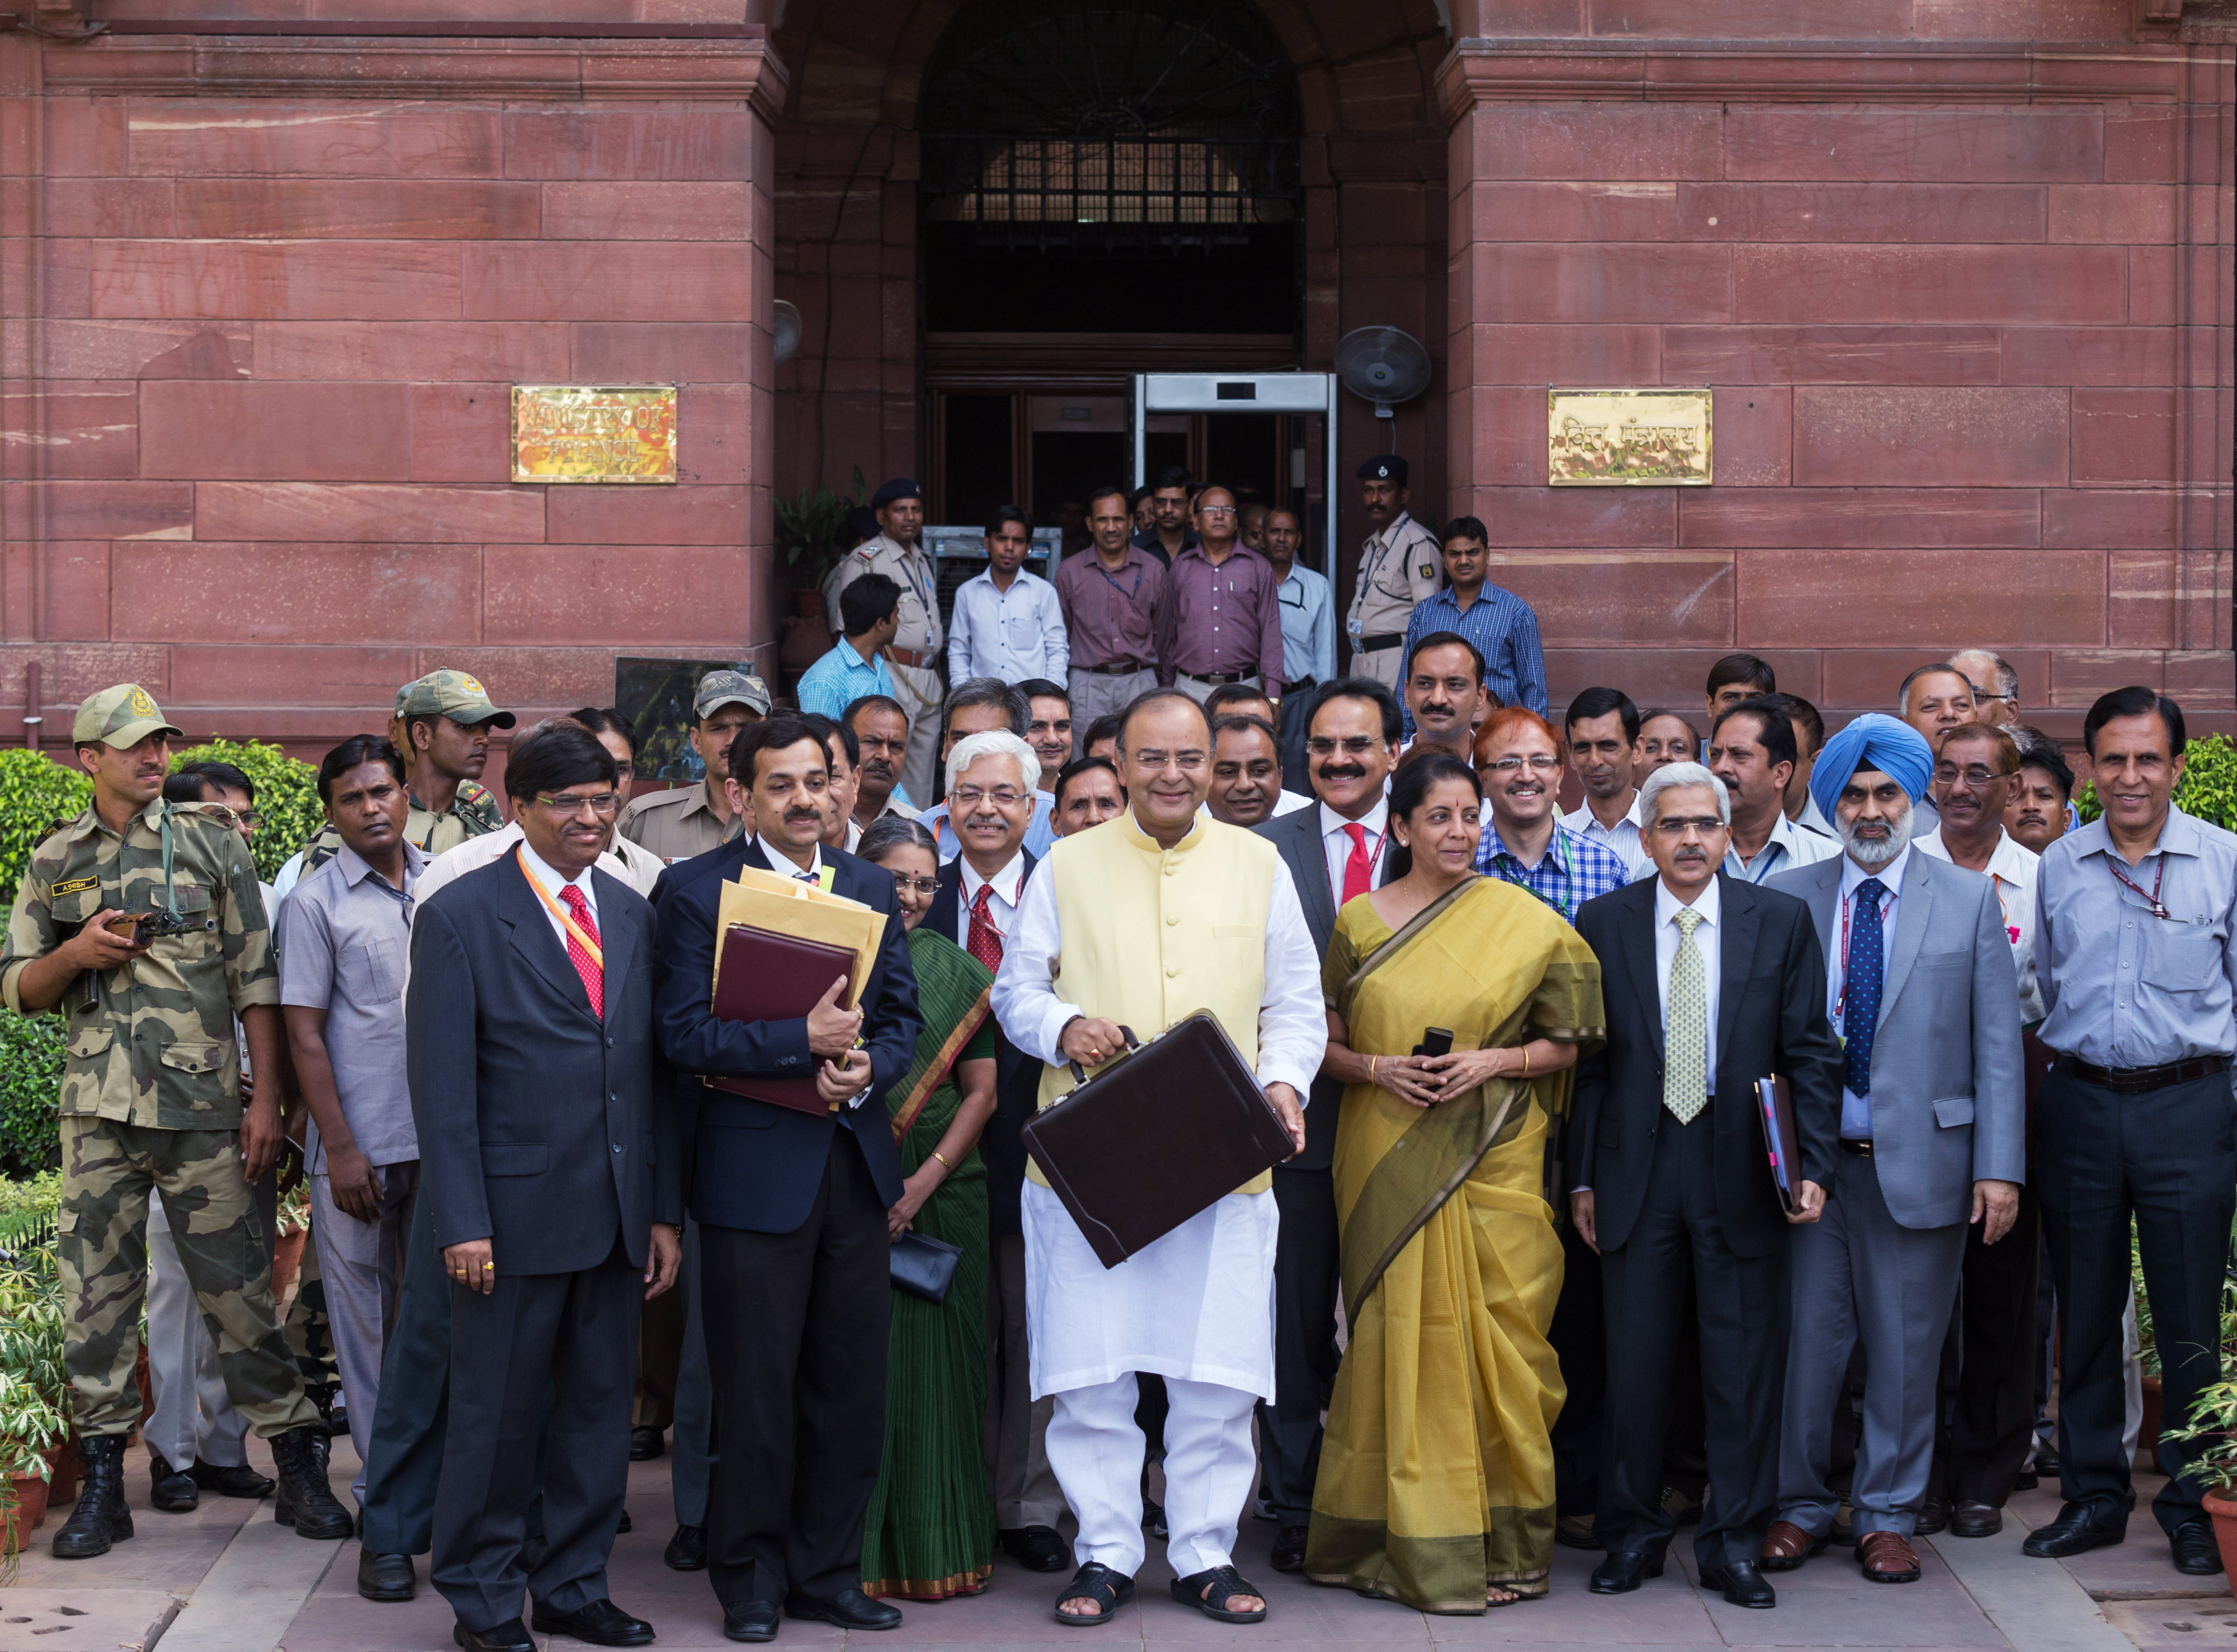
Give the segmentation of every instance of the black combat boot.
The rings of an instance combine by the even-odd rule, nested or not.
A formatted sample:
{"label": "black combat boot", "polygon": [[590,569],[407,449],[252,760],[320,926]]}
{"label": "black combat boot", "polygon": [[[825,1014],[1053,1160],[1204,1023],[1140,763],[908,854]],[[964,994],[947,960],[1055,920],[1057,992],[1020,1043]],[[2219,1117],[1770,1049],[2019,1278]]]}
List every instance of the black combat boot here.
{"label": "black combat boot", "polygon": [[135,1533],[124,1490],[125,1437],[113,1434],[84,1438],[80,1442],[85,1465],[77,1500],[69,1518],[54,1537],[52,1551],[58,1559],[91,1558],[107,1552],[114,1543],[129,1540]]}
{"label": "black combat boot", "polygon": [[353,1519],[333,1496],[327,1480],[323,1425],[313,1424],[296,1427],[270,1439],[279,1484],[274,1504],[274,1520],[293,1527],[300,1537],[339,1541],[353,1535]]}

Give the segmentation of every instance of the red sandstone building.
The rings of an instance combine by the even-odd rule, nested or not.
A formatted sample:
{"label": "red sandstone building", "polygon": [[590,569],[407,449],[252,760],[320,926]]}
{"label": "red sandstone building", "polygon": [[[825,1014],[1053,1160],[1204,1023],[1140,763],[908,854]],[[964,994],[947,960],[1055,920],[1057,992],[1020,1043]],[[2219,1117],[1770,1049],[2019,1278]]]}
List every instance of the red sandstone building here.
{"label": "red sandstone building", "polygon": [[[1557,706],[1591,682],[1692,707],[1709,659],[1745,647],[1830,712],[1881,706],[1907,666],[1980,642],[2016,662],[2029,717],[2067,732],[2105,686],[2154,683],[2231,725],[2233,7],[2193,0],[18,0],[0,43],[0,313],[5,313],[0,709],[35,701],[54,731],[82,693],[135,677],[187,728],[320,744],[380,721],[396,684],[437,664],[466,666],[524,711],[608,698],[616,654],[774,657],[794,582],[774,552],[775,499],[815,482],[920,476],[938,523],[1014,496],[1046,514],[1125,462],[1134,372],[1327,370],[1343,334],[1389,325],[1427,344],[1434,377],[1389,425],[1349,395],[1339,420],[1342,591],[1361,536],[1350,467],[1394,442],[1412,459],[1417,512],[1483,517],[1499,552],[1494,576],[1537,607]],[[674,487],[513,486],[507,479],[513,384],[677,384],[679,482]],[[1713,387],[1715,480],[1708,488],[1547,486],[1548,387]],[[1318,508],[1323,458],[1310,422],[1181,415],[1151,420],[1147,451]],[[801,319],[797,353],[775,364],[777,301]]]}

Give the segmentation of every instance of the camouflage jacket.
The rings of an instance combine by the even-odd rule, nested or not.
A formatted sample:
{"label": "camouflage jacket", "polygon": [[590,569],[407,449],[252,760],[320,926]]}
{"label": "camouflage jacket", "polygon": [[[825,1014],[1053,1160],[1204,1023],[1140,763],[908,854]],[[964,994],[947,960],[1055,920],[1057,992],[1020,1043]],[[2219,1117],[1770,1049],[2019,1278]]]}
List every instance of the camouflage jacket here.
{"label": "camouflage jacket", "polygon": [[[413,795],[405,835],[412,844],[432,856],[472,838],[499,829],[505,823],[495,794],[473,781],[460,781],[452,809],[439,814],[425,809]],[[306,876],[337,855],[342,844],[339,832],[331,823],[323,825],[304,847],[301,876]]]}
{"label": "camouflage jacket", "polygon": [[[146,953],[121,968],[79,976],[56,1007],[68,1016],[68,1054],[61,1092],[61,1112],[167,1129],[237,1128],[241,1111],[234,1017],[244,1008],[280,1003],[278,972],[254,861],[238,832],[187,804],[171,806],[171,887],[180,916],[194,926],[188,933],[155,937]],[[103,908],[137,914],[167,909],[162,829],[166,807],[159,799],[130,823],[122,838],[101,823],[92,808],[45,840],[30,856],[0,953],[0,995],[10,1010],[23,1014],[18,985],[24,965],[54,950]]]}

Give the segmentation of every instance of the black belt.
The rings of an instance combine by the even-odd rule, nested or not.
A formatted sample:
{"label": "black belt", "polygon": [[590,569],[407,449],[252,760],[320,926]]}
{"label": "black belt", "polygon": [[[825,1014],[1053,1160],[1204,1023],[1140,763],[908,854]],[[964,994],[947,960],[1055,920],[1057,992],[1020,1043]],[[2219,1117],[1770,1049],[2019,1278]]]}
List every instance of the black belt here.
{"label": "black belt", "polygon": [[1401,646],[1405,642],[1405,632],[1394,633],[1382,633],[1359,638],[1354,645],[1354,652],[1371,651]]}
{"label": "black belt", "polygon": [[1255,671],[1221,673],[1184,672],[1180,673],[1198,681],[1223,685],[1237,683],[1257,675]]}
{"label": "black belt", "polygon": [[1316,679],[1311,677],[1306,677],[1285,682],[1282,686],[1283,694],[1286,696],[1301,692],[1308,689],[1316,686]]}
{"label": "black belt", "polygon": [[2141,1094],[2195,1080],[2227,1071],[2232,1064],[2229,1056],[2216,1054],[2148,1067],[2104,1068],[2065,1054],[2057,1055],[2054,1069],[2121,1094]]}
{"label": "black belt", "polygon": [[1873,1156],[1873,1145],[1871,1140],[1839,1138],[1839,1146],[1841,1150],[1853,1156],[1870,1158]]}
{"label": "black belt", "polygon": [[1072,668],[1092,675],[1130,675],[1152,668],[1144,664],[1128,662],[1114,662],[1099,665],[1082,665]]}

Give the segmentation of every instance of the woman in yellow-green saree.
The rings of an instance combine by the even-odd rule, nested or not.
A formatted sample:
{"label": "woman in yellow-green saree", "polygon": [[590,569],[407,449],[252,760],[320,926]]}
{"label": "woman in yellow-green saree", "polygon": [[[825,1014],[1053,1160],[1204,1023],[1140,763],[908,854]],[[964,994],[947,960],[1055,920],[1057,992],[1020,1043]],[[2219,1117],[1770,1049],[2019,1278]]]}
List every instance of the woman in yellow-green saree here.
{"label": "woman in yellow-green saree", "polygon": [[[1574,1061],[1604,1034],[1599,963],[1567,923],[1525,890],[1475,875],[1481,785],[1465,763],[1435,753],[1402,764],[1392,785],[1389,830],[1408,862],[1402,875],[1342,909],[1324,966],[1330,1038],[1324,1072],[1346,1082],[1333,1166],[1349,1345],[1337,1378],[1319,1465],[1305,1567],[1310,1579],[1389,1597],[1430,1613],[1474,1613],[1546,1592],[1556,1517],[1550,1428],[1566,1394],[1547,1332],[1562,1279],[1562,1252],[1544,1189],[1549,1133],[1566,1109]],[[1451,1032],[1448,1055],[1413,1055],[1431,1027]]]}

